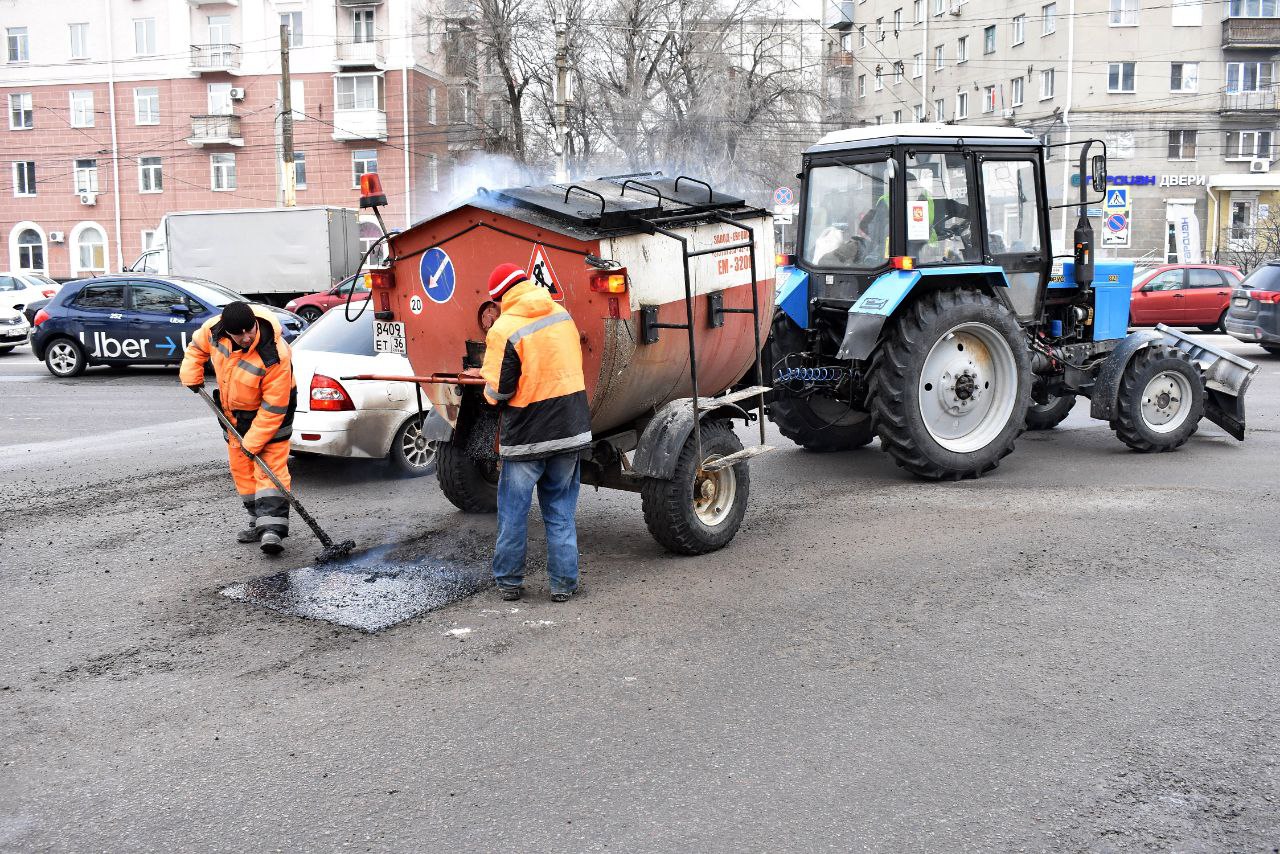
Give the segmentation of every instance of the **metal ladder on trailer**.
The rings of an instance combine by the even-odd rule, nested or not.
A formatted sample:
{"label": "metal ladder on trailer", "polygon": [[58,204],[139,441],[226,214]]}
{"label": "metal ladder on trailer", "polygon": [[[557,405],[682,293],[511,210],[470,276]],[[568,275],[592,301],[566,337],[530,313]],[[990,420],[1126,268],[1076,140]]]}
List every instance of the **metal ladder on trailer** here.
{"label": "metal ladder on trailer", "polygon": [[[686,330],[689,359],[696,460],[701,471],[718,471],[773,449],[766,442],[764,418],[765,394],[772,389],[762,383],[759,288],[756,266],[755,229],[713,209],[655,217],[636,217],[636,221],[653,232],[677,241],[682,247],[685,323],[662,323],[657,321],[657,306],[643,306],[641,314],[641,332],[644,343],[656,343],[659,329]],[[694,258],[746,248],[749,253],[752,300],[751,308],[730,308],[713,299],[709,312],[712,327],[722,326],[724,314],[750,314],[752,321],[756,385],[720,396],[704,398],[699,395],[694,300],[691,263]],[[701,442],[700,414],[703,409],[728,404],[735,404],[756,397],[759,444],[708,462],[704,459]],[[722,223],[747,232],[747,241],[691,250],[689,238],[672,229],[681,225],[707,221]],[[636,179],[628,179],[622,183],[621,195],[625,195],[628,186],[634,186],[659,198],[659,205],[667,200],[657,188]],[[706,187],[709,202],[714,199],[714,191],[708,183],[686,176],[677,176],[674,185],[677,191],[682,180]],[[708,298],[721,297],[717,291]]]}

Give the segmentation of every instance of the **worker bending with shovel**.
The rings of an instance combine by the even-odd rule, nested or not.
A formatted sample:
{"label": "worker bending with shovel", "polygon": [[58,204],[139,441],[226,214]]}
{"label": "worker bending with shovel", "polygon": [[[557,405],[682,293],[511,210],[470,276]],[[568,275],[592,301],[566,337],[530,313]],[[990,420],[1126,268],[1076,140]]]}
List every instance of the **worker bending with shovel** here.
{"label": "worker bending with shovel", "polygon": [[[240,543],[260,542],[261,551],[274,556],[283,550],[282,540],[289,534],[289,504],[281,489],[291,486],[287,463],[292,426],[297,400],[289,347],[282,338],[279,324],[269,309],[252,307],[242,301],[227,304],[220,316],[210,319],[196,332],[186,350],[180,373],[180,382],[198,394],[204,394],[205,365],[211,361],[218,386],[217,402],[234,430],[226,430],[230,468],[238,492],[250,518],[250,526],[236,535]],[[257,466],[251,454],[257,456],[278,480],[279,485]]]}

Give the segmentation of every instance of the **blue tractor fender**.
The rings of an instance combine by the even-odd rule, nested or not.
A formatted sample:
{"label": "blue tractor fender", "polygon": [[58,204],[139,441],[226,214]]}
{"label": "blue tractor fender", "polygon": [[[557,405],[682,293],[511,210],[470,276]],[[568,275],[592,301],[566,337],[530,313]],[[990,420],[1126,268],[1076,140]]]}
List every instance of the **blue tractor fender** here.
{"label": "blue tractor fender", "polygon": [[[682,398],[670,402],[661,408],[645,427],[635,452],[632,465],[636,473],[645,477],[668,480],[674,476],[680,452],[694,429],[692,398]],[[717,403],[703,396],[700,400],[699,422],[717,418],[741,418],[748,423],[749,417],[745,409],[734,403]]]}
{"label": "blue tractor fender", "polygon": [[838,352],[838,358],[862,362],[870,357],[880,339],[885,322],[895,313],[922,280],[929,288],[942,288],[964,284],[977,284],[986,288],[1012,310],[1007,295],[1008,281],[1002,268],[991,265],[960,265],[909,270],[891,270],[881,275],[860,296],[848,312],[845,334]]}
{"label": "blue tractor fender", "polygon": [[1097,371],[1091,395],[1091,404],[1090,413],[1092,418],[1109,422],[1114,418],[1118,402],[1119,388],[1126,369],[1136,353],[1163,339],[1162,334],[1152,329],[1138,331],[1128,335],[1112,350]]}
{"label": "blue tractor fender", "polygon": [[775,280],[779,283],[774,304],[802,329],[809,329],[809,274],[796,266],[781,266],[776,269]]}

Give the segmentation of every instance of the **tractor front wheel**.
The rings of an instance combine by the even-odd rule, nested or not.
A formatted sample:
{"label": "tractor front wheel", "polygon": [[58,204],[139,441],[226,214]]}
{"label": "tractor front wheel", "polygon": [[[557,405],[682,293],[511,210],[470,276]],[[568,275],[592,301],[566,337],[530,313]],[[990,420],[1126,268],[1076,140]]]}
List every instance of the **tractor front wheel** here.
{"label": "tractor front wheel", "polygon": [[1119,439],[1134,450],[1147,453],[1171,451],[1185,443],[1196,430],[1204,411],[1205,391],[1198,369],[1181,352],[1160,346],[1150,346],[1134,355],[1122,376],[1117,404],[1116,419],[1110,423]]}
{"label": "tractor front wheel", "polygon": [[672,552],[683,555],[701,555],[720,549],[734,538],[745,514],[750,492],[750,472],[746,461],[714,471],[705,470],[702,465],[743,450],[743,445],[727,421],[718,420],[700,425],[702,460],[697,460],[695,437],[691,433],[679,455],[673,477],[669,480],[648,477],[642,486],[642,508],[647,527],[655,540]]}
{"label": "tractor front wheel", "polygon": [[494,513],[497,509],[497,500],[499,469],[496,461],[479,461],[468,454],[466,448],[449,441],[437,443],[435,456],[437,480],[444,496],[457,508],[468,513]]}
{"label": "tractor front wheel", "polygon": [[1025,428],[1031,381],[1030,360],[1023,332],[1008,309],[996,299],[974,288],[927,292],[902,312],[875,357],[871,372],[868,398],[873,419],[883,446],[903,468],[923,478],[955,480],[979,476],[995,468]]}

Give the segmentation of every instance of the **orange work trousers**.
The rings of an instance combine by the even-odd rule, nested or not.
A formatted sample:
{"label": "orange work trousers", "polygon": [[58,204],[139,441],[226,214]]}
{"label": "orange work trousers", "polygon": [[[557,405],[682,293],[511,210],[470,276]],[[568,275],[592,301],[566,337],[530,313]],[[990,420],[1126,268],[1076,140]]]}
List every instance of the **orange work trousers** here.
{"label": "orange work trousers", "polygon": [[[251,527],[287,536],[289,523],[289,504],[281,492],[252,459],[245,455],[236,439],[230,438],[228,442],[230,470],[240,497],[251,518]],[[287,439],[267,444],[259,456],[287,489],[292,486],[287,464],[290,443]]]}

